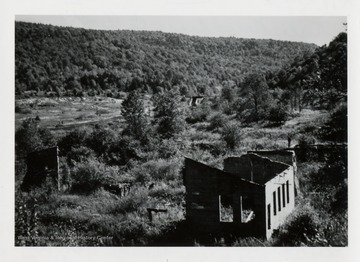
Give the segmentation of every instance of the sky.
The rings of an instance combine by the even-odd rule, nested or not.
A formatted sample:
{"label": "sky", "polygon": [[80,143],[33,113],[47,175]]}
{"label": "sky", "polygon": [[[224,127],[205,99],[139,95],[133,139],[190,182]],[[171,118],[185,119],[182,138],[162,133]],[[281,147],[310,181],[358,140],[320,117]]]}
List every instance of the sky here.
{"label": "sky", "polygon": [[78,16],[73,16],[25,15],[16,15],[15,20],[29,22],[94,29],[115,30],[136,30],[159,31],[191,35],[215,37],[230,37],[283,40],[311,43],[321,46],[330,42],[339,33],[346,30],[343,24],[347,22],[346,16]]}

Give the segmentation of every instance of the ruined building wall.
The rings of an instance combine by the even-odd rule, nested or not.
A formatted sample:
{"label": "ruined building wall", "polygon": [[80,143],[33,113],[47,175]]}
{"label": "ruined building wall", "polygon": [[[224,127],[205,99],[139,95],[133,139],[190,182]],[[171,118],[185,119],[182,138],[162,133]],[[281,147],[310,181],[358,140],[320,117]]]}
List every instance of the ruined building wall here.
{"label": "ruined building wall", "polygon": [[[216,233],[220,232],[235,233],[242,235],[252,235],[265,236],[266,232],[265,223],[265,191],[263,186],[241,180],[238,176],[234,176],[230,174],[189,159],[185,159],[185,167],[184,180],[186,188],[186,218],[196,231]],[[225,196],[232,198],[233,221],[229,222],[220,222],[220,199]],[[241,217],[242,206],[244,198],[249,198],[252,203],[252,208],[255,214],[255,218],[250,223],[244,223]]]}
{"label": "ruined building wall", "polygon": [[263,184],[274,176],[280,173],[288,167],[288,165],[282,163],[271,161],[270,159],[261,157],[255,154],[249,154],[239,157],[234,157],[228,158],[224,160],[224,171],[238,175],[242,178],[259,183]]}
{"label": "ruined building wall", "polygon": [[251,159],[245,156],[240,156],[242,157],[230,157],[225,159],[224,162],[224,171],[230,173],[239,175],[239,177],[246,179],[250,181],[253,181],[252,176],[252,164]]}
{"label": "ruined building wall", "polygon": [[21,188],[24,190],[28,190],[34,187],[40,186],[47,181],[51,183],[53,187],[59,189],[59,169],[58,148],[54,147],[34,152],[29,153],[27,157],[27,172],[24,178]]}
{"label": "ruined building wall", "polygon": [[289,166],[288,168],[277,176],[268,181],[265,185],[266,203],[266,207],[269,208],[270,212],[266,211],[266,237],[270,238],[274,230],[278,228],[285,220],[287,216],[291,213],[295,206],[295,200],[294,171],[292,166]]}
{"label": "ruined building wall", "polygon": [[259,151],[249,151],[248,153],[256,154],[262,156],[269,158],[274,161],[285,163],[289,165],[294,165],[292,164],[296,163],[295,154],[293,151],[287,150],[261,150]]}
{"label": "ruined building wall", "polygon": [[189,223],[199,230],[205,230],[212,227],[215,230],[220,230],[215,228],[217,225],[219,220],[218,203],[218,195],[217,193],[218,189],[217,178],[218,170],[197,162],[190,159],[185,159],[184,181],[186,188],[186,218]]}

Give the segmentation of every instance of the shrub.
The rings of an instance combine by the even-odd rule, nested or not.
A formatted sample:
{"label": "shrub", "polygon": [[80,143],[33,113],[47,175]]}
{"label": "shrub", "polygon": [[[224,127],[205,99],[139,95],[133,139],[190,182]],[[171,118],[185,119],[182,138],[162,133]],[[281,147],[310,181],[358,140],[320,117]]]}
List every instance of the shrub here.
{"label": "shrub", "polygon": [[166,181],[178,179],[181,166],[181,164],[179,160],[175,158],[172,159],[166,160],[165,159],[151,160],[145,163],[140,166],[133,169],[131,171],[135,177],[136,181],[141,182],[146,182],[150,180],[162,180]]}
{"label": "shrub", "polygon": [[239,145],[242,135],[240,128],[237,124],[233,123],[228,123],[223,129],[222,134],[222,138],[225,142],[227,147],[232,150],[233,150]]}
{"label": "shrub", "polygon": [[156,149],[155,149],[150,152],[150,154],[153,154],[155,150],[157,150],[158,154],[158,157],[163,159],[167,159],[176,155],[178,151],[178,147],[176,143],[171,139],[160,139],[156,145]]}
{"label": "shrub", "polygon": [[190,116],[188,116],[185,121],[191,124],[192,124],[200,122],[204,122],[210,113],[211,111],[210,105],[207,103],[202,103],[201,105],[197,106],[191,108],[190,112]]}
{"label": "shrub", "polygon": [[222,128],[226,124],[228,120],[226,116],[223,114],[219,112],[218,112],[209,117],[210,126],[209,124],[208,129],[211,130],[218,130]]}
{"label": "shrub", "polygon": [[112,214],[124,214],[136,211],[139,208],[146,203],[148,195],[148,191],[147,189],[143,187],[139,187],[131,192],[130,194],[119,199],[114,205],[109,208],[108,212]]}
{"label": "shrub", "polygon": [[90,158],[93,157],[95,157],[95,154],[93,150],[87,147],[83,146],[78,146],[80,147],[72,147],[70,151],[68,152],[66,156],[68,163],[79,162],[85,161]]}
{"label": "shrub", "polygon": [[283,123],[287,120],[288,116],[287,112],[284,106],[278,105],[277,105],[270,108],[269,113],[267,119],[269,121],[279,125]]}
{"label": "shrub", "polygon": [[179,186],[178,183],[159,182],[161,183],[156,183],[150,190],[148,195],[154,198],[163,199],[167,201],[170,200],[175,203],[181,203],[185,194],[185,191],[183,186]]}
{"label": "shrub", "polygon": [[98,156],[104,155],[105,153],[109,151],[110,145],[116,141],[117,140],[117,136],[115,132],[103,126],[98,126],[89,134],[86,140],[86,145],[94,151],[97,155]]}
{"label": "shrub", "polygon": [[109,149],[107,150],[106,159],[107,163],[112,164],[123,165],[127,164],[130,160],[135,160],[140,159],[142,154],[143,154],[142,149],[141,151],[142,148],[139,141],[128,136],[123,136],[122,138],[117,141],[115,141],[109,145]]}
{"label": "shrub", "polygon": [[35,238],[38,237],[38,225],[39,221],[38,212],[38,205],[36,197],[33,196],[27,197],[17,194],[15,201],[15,246],[36,246],[40,242]]}
{"label": "shrub", "polygon": [[65,156],[74,147],[86,146],[86,141],[89,135],[89,130],[85,128],[76,128],[70,132],[62,138],[60,140],[58,144],[60,151],[60,155]]}
{"label": "shrub", "polygon": [[105,171],[106,173],[106,166],[102,163],[101,163],[94,159],[88,159],[86,162],[76,163],[72,171],[71,177],[72,179],[72,191],[82,193],[88,193],[98,188],[102,187],[106,180]]}
{"label": "shrub", "polygon": [[285,224],[280,227],[279,232],[275,239],[274,245],[279,246],[299,246],[303,245],[307,246],[312,245],[315,243],[320,243],[319,241],[321,240],[319,235],[320,229],[320,222],[318,217],[315,211],[308,205],[300,205],[290,216],[285,223]]}

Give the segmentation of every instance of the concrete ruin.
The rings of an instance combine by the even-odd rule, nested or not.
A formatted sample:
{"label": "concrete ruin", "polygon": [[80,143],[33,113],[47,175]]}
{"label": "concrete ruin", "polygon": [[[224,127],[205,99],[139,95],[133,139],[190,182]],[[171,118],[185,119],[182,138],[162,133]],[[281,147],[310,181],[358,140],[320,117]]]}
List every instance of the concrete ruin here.
{"label": "concrete ruin", "polygon": [[288,151],[284,152],[268,151],[264,152],[250,152],[240,157],[231,157],[224,160],[224,171],[187,158],[185,159],[184,182],[186,189],[186,219],[194,232],[210,234],[230,234],[234,235],[263,237],[269,239],[274,231],[280,226],[295,207],[295,171],[296,165],[294,152]]}
{"label": "concrete ruin", "polygon": [[38,187],[46,183],[46,184],[50,183],[52,186],[58,190],[60,190],[59,167],[59,159],[58,154],[59,152],[58,147],[49,148],[29,153],[27,156],[27,172],[23,180],[21,187],[22,190],[27,191],[34,187]]}

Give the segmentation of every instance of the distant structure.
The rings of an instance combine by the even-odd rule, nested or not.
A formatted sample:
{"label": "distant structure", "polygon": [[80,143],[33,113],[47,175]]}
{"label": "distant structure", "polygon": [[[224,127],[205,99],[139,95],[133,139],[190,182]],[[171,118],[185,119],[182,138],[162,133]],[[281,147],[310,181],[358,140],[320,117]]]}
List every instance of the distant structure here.
{"label": "distant structure", "polygon": [[187,158],[185,159],[184,182],[186,189],[186,219],[194,232],[210,234],[229,234],[243,236],[255,236],[269,239],[274,231],[280,226],[295,207],[295,169],[296,165],[294,152],[284,151],[266,151],[261,152],[250,152],[240,157],[231,157],[224,160],[224,171]]}
{"label": "distant structure", "polygon": [[34,187],[38,187],[42,185],[46,182],[50,182],[52,186],[58,190],[60,190],[59,170],[59,166],[58,147],[55,147],[33,152],[32,152],[27,155],[27,171],[20,189],[27,191]]}
{"label": "distant structure", "polygon": [[190,97],[189,105],[192,106],[196,106],[200,105],[203,101],[204,100],[204,96],[192,96],[194,97]]}

